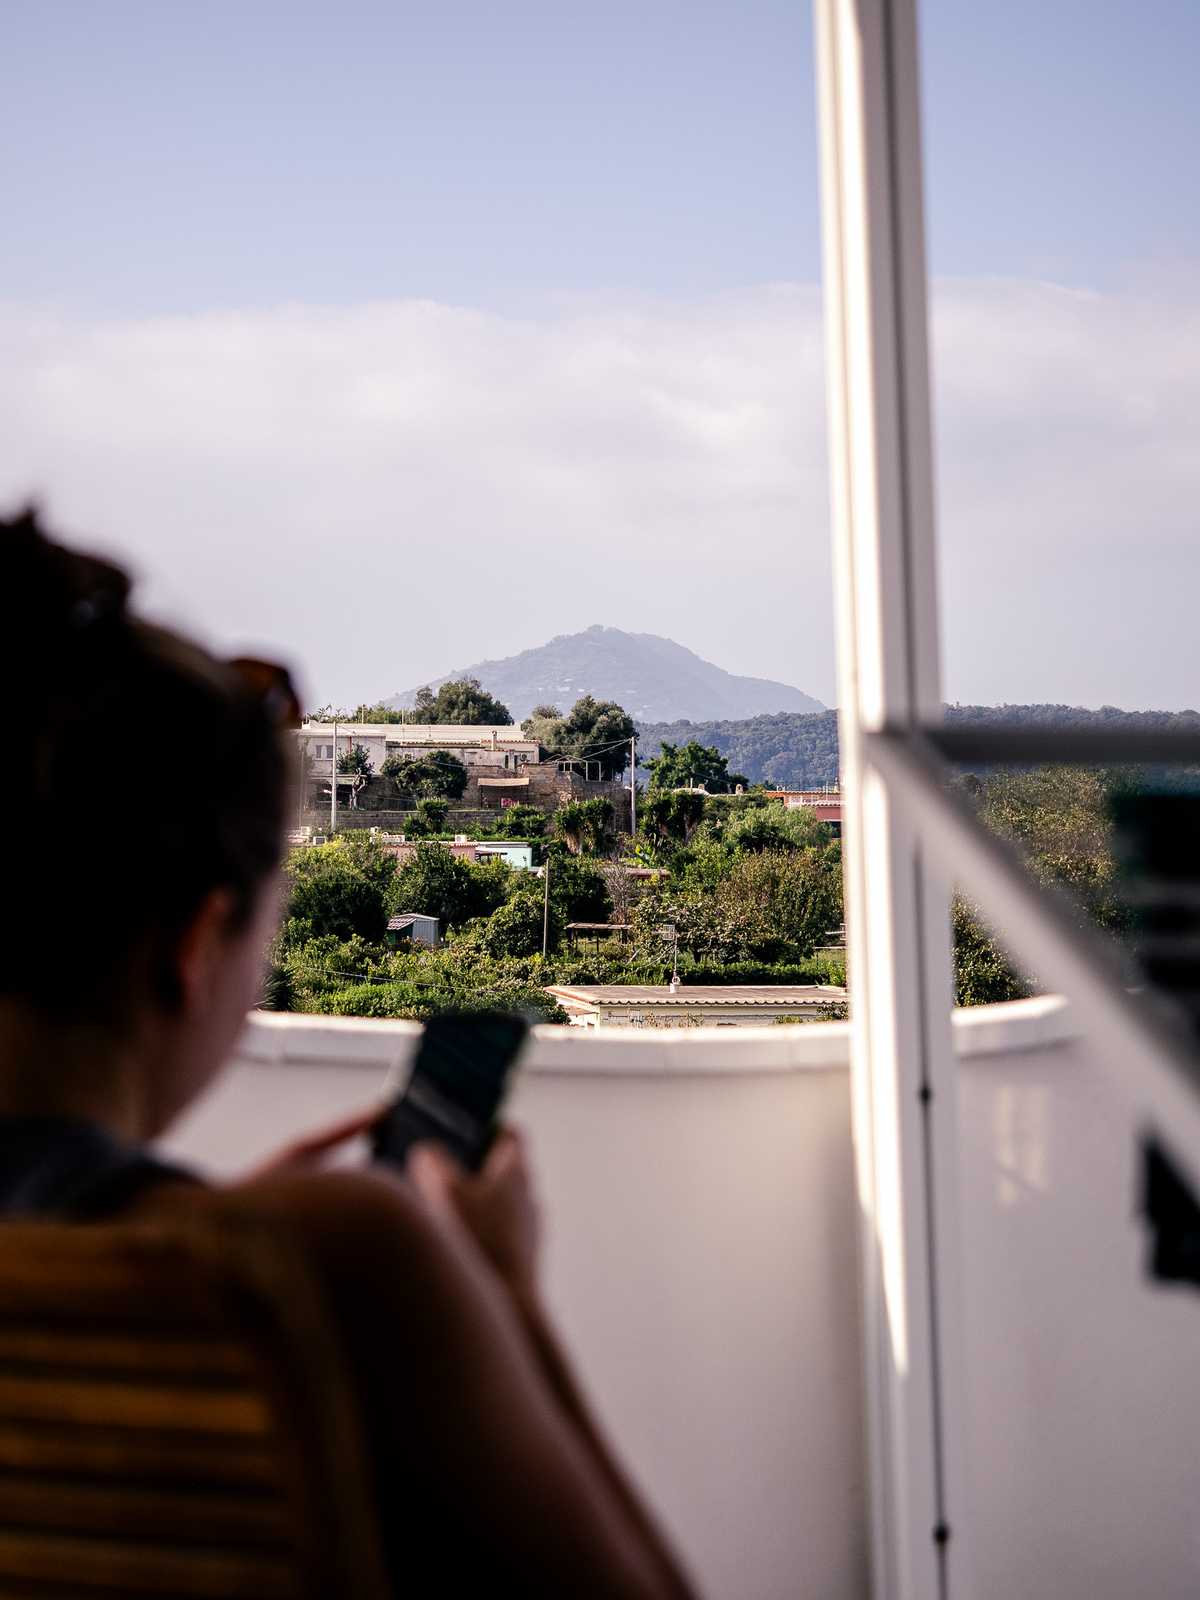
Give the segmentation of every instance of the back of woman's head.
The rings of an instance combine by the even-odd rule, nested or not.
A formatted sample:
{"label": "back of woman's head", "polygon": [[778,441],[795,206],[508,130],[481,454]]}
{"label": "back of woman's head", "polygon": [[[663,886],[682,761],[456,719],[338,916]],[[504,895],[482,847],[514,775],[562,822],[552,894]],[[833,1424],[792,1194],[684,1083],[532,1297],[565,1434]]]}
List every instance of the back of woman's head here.
{"label": "back of woman's head", "polygon": [[0,523],[0,558],[11,621],[0,634],[0,673],[10,696],[9,730],[0,763],[5,820],[3,916],[0,920],[0,994],[26,1001],[49,1017],[123,1027],[140,1004],[177,1004],[172,956],[184,931],[214,888],[228,891],[234,924],[248,918],[279,856],[287,797],[288,763],[276,704],[244,672],[130,612],[131,581],[118,566],[50,540],[31,511]]}

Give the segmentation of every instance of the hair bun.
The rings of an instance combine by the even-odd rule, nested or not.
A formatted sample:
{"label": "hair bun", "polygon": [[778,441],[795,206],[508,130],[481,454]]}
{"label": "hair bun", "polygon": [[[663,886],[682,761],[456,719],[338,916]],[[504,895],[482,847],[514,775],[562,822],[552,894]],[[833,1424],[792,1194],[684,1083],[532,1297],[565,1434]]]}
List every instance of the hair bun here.
{"label": "hair bun", "polygon": [[11,519],[0,519],[0,550],[11,596],[17,601],[20,631],[29,639],[41,639],[49,649],[63,648],[73,636],[80,638],[96,624],[124,618],[132,586],[127,574],[119,566],[95,556],[66,548],[49,538],[40,524],[37,510],[30,505]]}

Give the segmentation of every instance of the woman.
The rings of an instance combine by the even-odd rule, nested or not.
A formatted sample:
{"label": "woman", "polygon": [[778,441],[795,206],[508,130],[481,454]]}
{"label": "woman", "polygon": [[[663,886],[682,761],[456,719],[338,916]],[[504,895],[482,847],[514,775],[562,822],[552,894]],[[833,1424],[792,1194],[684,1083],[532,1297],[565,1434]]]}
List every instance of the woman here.
{"label": "woman", "polygon": [[0,524],[12,622],[0,645],[5,681],[18,689],[4,793],[20,797],[21,835],[10,840],[0,982],[0,1213],[88,1219],[253,1211],[297,1240],[326,1294],[358,1392],[373,1459],[382,1532],[390,1543],[397,1588],[435,1557],[440,1593],[471,1593],[485,1584],[536,1595],[681,1597],[689,1585],[592,1425],[548,1322],[538,1293],[536,1221],[519,1140],[505,1134],[479,1177],[470,1179],[432,1145],[414,1151],[405,1181],[379,1170],[320,1172],[319,1156],[368,1124],[363,1117],[308,1142],[247,1183],[218,1190],[152,1156],[147,1148],[218,1073],[261,986],[262,956],[280,910],[279,853],[288,795],[284,729],[296,708],[285,674],[258,662],[225,663],[129,612],[129,581],[116,566],[51,542],[30,513]]}

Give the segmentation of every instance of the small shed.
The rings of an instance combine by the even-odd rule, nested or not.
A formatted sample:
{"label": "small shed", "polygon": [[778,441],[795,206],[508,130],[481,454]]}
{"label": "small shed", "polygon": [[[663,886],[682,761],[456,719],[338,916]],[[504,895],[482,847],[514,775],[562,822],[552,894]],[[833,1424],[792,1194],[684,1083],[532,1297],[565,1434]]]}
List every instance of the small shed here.
{"label": "small shed", "polygon": [[440,944],[439,919],[417,912],[401,912],[391,917],[387,923],[387,943],[394,948],[402,942],[422,945],[429,948],[435,948]]}

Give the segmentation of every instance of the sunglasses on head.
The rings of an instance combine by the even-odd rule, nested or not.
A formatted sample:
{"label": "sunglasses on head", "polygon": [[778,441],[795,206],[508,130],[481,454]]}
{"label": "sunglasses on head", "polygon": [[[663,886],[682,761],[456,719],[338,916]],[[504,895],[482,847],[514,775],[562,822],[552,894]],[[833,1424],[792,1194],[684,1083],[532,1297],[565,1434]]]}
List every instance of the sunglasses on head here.
{"label": "sunglasses on head", "polygon": [[279,664],[256,658],[240,657],[231,659],[228,664],[238,676],[249,693],[261,702],[276,726],[279,730],[299,728],[303,720],[302,708],[288,669]]}

